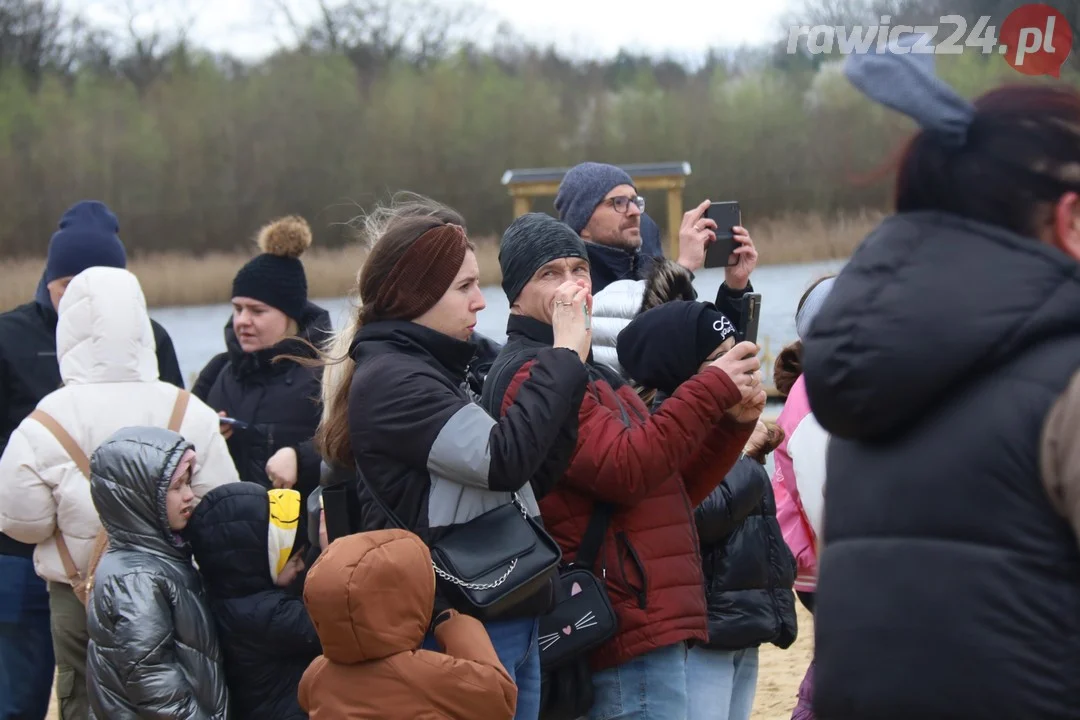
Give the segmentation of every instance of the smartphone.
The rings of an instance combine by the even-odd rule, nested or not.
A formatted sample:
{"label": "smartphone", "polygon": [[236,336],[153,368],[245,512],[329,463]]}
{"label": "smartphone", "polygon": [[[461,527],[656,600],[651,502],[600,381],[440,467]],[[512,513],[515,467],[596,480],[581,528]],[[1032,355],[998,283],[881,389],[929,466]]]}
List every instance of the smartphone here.
{"label": "smartphone", "polygon": [[748,341],[757,344],[760,315],[761,295],[757,293],[747,293],[742,298],[742,303],[740,321],[737,330],[739,342]]}
{"label": "smartphone", "polygon": [[248,424],[233,418],[227,417],[219,417],[219,423],[220,423],[232,426],[237,430],[245,430],[249,428]]}
{"label": "smartphone", "polygon": [[728,267],[737,264],[738,258],[732,254],[737,246],[732,228],[742,225],[740,204],[736,201],[712,202],[705,212],[704,217],[713,220],[717,224],[715,241],[707,247],[704,268]]}

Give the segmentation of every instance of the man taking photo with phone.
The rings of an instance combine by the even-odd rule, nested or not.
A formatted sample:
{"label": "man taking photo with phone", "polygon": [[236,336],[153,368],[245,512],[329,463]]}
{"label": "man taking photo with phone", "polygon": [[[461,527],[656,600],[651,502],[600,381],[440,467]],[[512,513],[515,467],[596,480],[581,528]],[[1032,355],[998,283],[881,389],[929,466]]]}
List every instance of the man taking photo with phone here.
{"label": "man taking photo with phone", "polygon": [[[694,274],[704,267],[707,247],[716,241],[718,229],[714,221],[705,217],[711,201],[706,200],[683,215],[679,235],[679,254],[675,263],[660,256],[654,258],[642,252],[642,223],[645,201],[637,192],[633,179],[621,167],[586,161],[566,172],[555,199],[555,207],[560,219],[585,241],[595,302],[594,309],[594,348],[598,361],[620,370],[614,345],[619,332],[640,311],[671,300],[696,300],[697,293],[693,286]],[[738,324],[743,294],[753,291],[749,278],[757,263],[758,255],[750,235],[743,226],[720,229],[734,235],[735,250],[725,270],[725,280],[717,293],[715,304],[722,313]]]}
{"label": "man taking photo with phone", "polygon": [[[589,716],[666,720],[687,716],[686,671],[687,641],[707,639],[706,610],[692,509],[710,494],[736,462],[766,403],[755,343],[740,343],[681,385],[654,415],[622,378],[587,355],[588,384],[580,411],[561,431],[576,439],[568,467],[553,487],[534,487],[548,532],[559,542],[567,562],[575,558],[591,517],[601,502],[613,506],[596,565],[618,619],[618,632],[589,657],[595,696]],[[531,374],[536,354],[553,343],[551,321],[557,291],[565,282],[591,288],[588,248],[570,228],[539,212],[520,216],[505,233],[499,250],[504,289],[511,307],[507,341],[488,374],[481,404],[495,418],[512,407],[518,389]]]}

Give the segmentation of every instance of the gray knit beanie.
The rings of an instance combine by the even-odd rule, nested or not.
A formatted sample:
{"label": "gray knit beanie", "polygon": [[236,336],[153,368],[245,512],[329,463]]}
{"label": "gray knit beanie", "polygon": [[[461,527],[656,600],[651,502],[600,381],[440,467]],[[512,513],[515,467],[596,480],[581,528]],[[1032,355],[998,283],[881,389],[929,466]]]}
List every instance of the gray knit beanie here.
{"label": "gray knit beanie", "polygon": [[576,166],[566,173],[557,192],[554,205],[560,219],[572,228],[579,235],[588,223],[596,208],[603,200],[606,194],[619,185],[635,186],[632,178],[623,170],[613,165],[591,162],[585,162]]}
{"label": "gray knit beanie", "polygon": [[553,260],[564,258],[580,258],[588,260],[587,250],[581,238],[565,224],[546,214],[534,212],[520,216],[507,228],[500,242],[499,260],[503,278],[502,286],[510,304],[514,302],[536,271]]}

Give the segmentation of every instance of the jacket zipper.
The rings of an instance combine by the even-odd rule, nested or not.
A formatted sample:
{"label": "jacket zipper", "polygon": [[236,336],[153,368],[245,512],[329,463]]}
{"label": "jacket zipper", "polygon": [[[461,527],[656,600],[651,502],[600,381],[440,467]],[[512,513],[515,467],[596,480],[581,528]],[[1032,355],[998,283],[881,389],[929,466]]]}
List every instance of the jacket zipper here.
{"label": "jacket zipper", "polygon": [[693,548],[697,565],[704,572],[703,556],[701,552],[700,541],[696,528],[696,522],[693,509],[690,504],[685,489],[680,489],[680,495],[688,514],[689,522],[689,532],[691,539],[691,544]]}
{"label": "jacket zipper", "polygon": [[636,566],[641,577],[642,585],[640,590],[634,588],[630,582],[626,573],[625,564],[620,558],[619,564],[623,579],[628,591],[637,597],[639,607],[643,610],[647,608],[647,588],[648,582],[645,568],[640,559],[636,551],[631,544],[626,533],[622,531],[616,534],[616,541],[625,547],[630,559]]}

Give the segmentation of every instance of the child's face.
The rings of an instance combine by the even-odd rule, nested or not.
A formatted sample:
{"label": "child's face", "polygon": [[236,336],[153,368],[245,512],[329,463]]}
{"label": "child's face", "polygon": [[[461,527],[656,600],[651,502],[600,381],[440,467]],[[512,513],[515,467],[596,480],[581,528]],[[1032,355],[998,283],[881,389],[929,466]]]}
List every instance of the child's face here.
{"label": "child's face", "polygon": [[179,477],[173,480],[167,491],[166,500],[166,508],[168,524],[171,530],[178,532],[185,528],[196,505],[196,498],[190,486],[191,470],[189,469]]}
{"label": "child's face", "polygon": [[305,568],[303,557],[304,552],[298,552],[290,558],[282,569],[275,581],[275,585],[279,587],[287,587],[302,573]]}

